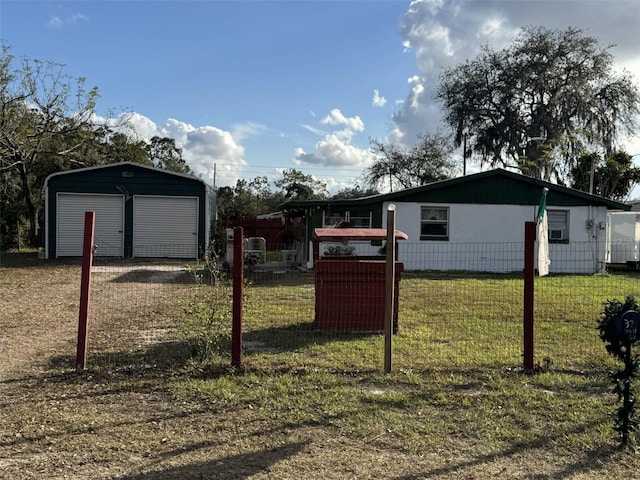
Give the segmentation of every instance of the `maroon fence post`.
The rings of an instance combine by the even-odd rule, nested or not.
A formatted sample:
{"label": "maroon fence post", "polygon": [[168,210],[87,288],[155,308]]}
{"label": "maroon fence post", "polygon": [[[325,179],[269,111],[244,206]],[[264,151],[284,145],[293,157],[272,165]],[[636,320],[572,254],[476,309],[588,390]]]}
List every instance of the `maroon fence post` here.
{"label": "maroon fence post", "polygon": [[395,204],[390,204],[387,209],[387,229],[386,252],[385,289],[385,314],[384,331],[385,335],[384,358],[384,373],[391,373],[392,365],[392,350],[393,320],[395,309],[395,263],[396,257],[395,220]]}
{"label": "maroon fence post", "polygon": [[232,365],[235,367],[241,367],[242,345],[242,324],[244,269],[244,261],[243,242],[244,236],[242,227],[236,227],[234,230],[234,248],[233,271],[233,299],[232,340]]}
{"label": "maroon fence post", "polygon": [[81,274],[81,290],[79,312],[76,364],[76,369],[78,372],[82,371],[86,368],[87,360],[88,328],[88,320],[90,297],[91,275],[93,256],[94,231],[95,223],[95,212],[85,212],[84,227],[83,252]]}
{"label": "maroon fence post", "polygon": [[535,275],[534,264],[536,233],[536,222],[525,222],[524,268],[524,293],[523,326],[523,365],[525,370],[533,370],[534,366],[534,277]]}

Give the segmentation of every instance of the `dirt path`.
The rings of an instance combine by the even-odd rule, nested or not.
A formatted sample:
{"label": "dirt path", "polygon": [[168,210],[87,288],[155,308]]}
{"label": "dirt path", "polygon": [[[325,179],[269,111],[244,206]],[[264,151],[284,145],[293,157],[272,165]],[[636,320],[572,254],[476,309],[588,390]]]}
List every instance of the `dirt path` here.
{"label": "dirt path", "polygon": [[0,354],[2,358],[0,365],[0,379],[4,380],[36,374],[46,368],[51,359],[58,355],[73,355],[77,325],[80,276],[80,267],[75,265],[59,265],[43,268],[32,267],[20,268],[0,268],[0,297],[2,301],[0,312],[0,328],[3,333],[0,342]]}
{"label": "dirt path", "polygon": [[[80,265],[35,262],[14,267],[3,263],[0,267],[0,332],[0,412],[0,479],[113,479],[138,470],[140,465],[147,464],[159,448],[167,446],[168,429],[182,430],[192,425],[186,412],[192,412],[192,405],[176,406],[151,375],[131,384],[131,377],[149,375],[128,371],[117,377],[93,364],[88,372],[79,376],[74,369],[80,289]],[[150,267],[105,268],[99,266],[94,269],[89,329],[91,350],[106,345],[118,352],[126,351],[129,345],[139,345],[146,335],[156,335],[166,322],[163,312],[168,290],[185,287],[186,282],[180,283],[181,269],[173,267]]]}

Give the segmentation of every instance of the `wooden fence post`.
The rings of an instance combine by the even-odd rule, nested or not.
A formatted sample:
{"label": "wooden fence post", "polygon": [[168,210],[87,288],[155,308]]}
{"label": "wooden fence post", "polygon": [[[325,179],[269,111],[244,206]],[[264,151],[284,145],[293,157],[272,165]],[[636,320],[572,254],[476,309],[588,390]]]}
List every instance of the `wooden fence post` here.
{"label": "wooden fence post", "polygon": [[93,257],[93,253],[95,218],[95,212],[85,212],[84,223],[84,228],[83,251],[81,275],[81,290],[79,312],[77,347],[76,360],[76,369],[79,373],[86,368],[87,360],[88,328],[88,319],[90,299],[91,275]]}

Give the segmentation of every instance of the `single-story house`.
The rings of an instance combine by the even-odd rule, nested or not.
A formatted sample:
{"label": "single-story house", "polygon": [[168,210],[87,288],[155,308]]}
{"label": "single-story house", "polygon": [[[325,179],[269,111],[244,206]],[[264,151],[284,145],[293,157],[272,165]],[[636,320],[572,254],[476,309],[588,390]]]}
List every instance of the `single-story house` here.
{"label": "single-story house", "polygon": [[65,171],[50,175],[45,182],[45,258],[76,257],[82,255],[84,220],[84,212],[95,211],[95,234],[96,256],[137,257],[198,258],[205,250],[208,243],[213,203],[212,193],[204,181],[195,177],[130,162],[122,162],[108,165]]}
{"label": "single-story house", "polygon": [[[524,223],[535,220],[544,187],[549,189],[546,200],[548,217],[551,265],[549,271],[559,273],[591,273],[603,270],[606,260],[606,237],[607,211],[629,211],[628,205],[502,169],[495,169],[394,192],[350,200],[328,200],[290,201],[282,207],[295,214],[304,214],[306,225],[304,241],[308,266],[312,266],[309,250],[314,228],[342,225],[357,227],[385,227],[387,207],[391,204],[396,205],[396,228],[408,234],[409,239],[400,246],[399,256],[407,270],[462,270],[504,272],[523,270]],[[356,245],[363,254],[375,254],[380,248],[380,244]]]}

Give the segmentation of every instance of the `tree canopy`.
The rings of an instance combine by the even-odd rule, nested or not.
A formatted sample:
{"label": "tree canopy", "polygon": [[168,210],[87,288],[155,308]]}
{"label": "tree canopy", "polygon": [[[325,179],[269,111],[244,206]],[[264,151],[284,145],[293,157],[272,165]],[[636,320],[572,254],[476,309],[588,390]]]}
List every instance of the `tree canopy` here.
{"label": "tree canopy", "polygon": [[453,147],[450,138],[438,132],[437,134],[425,134],[419,137],[419,141],[414,147],[405,147],[389,143],[384,143],[374,139],[370,139],[371,151],[377,156],[376,160],[364,173],[367,182],[375,188],[387,184],[392,191],[397,188],[409,188],[449,178],[455,173],[455,163],[451,158]]}
{"label": "tree canopy", "polygon": [[622,150],[604,159],[597,153],[584,154],[580,157],[571,171],[571,187],[580,190],[596,194],[614,200],[624,202],[627,198],[634,186],[640,182],[640,168],[634,166],[632,156]]}
{"label": "tree canopy", "polygon": [[635,132],[640,103],[638,87],[627,72],[617,73],[609,47],[601,47],[596,39],[583,33],[581,29],[552,30],[542,27],[525,27],[513,43],[498,52],[486,45],[477,57],[442,72],[434,97],[443,104],[446,123],[455,131],[455,145],[460,146],[466,137],[473,153],[478,156],[481,163],[493,166],[516,167],[526,174],[547,180],[566,180],[579,157],[587,150],[602,150],[609,156],[615,151],[621,135]]}
{"label": "tree canopy", "polygon": [[292,199],[301,200],[329,198],[329,194],[325,184],[296,169],[284,169],[280,177],[272,183],[276,187],[273,191],[266,176],[260,176],[250,180],[238,179],[234,187],[226,186],[217,189],[217,206],[218,218],[222,220],[229,220],[235,218],[250,217],[278,211],[283,203]]}
{"label": "tree canopy", "polygon": [[14,58],[9,47],[2,45],[0,52],[0,229],[4,249],[17,241],[15,225],[24,225],[26,232],[23,241],[34,246],[39,245],[44,205],[43,187],[46,179],[50,174],[82,167],[88,167],[123,161],[129,161],[185,173],[190,171],[173,139],[154,137],[150,142],[134,139],[105,125],[95,123],[95,106],[99,95],[97,87],[86,89],[84,78],[72,78],[64,73],[64,67],[56,63]]}
{"label": "tree canopy", "polygon": [[285,199],[298,200],[321,199],[328,198],[329,195],[326,184],[296,169],[284,169],[281,174],[281,178],[279,178],[274,182],[275,186],[279,188],[283,191]]}

